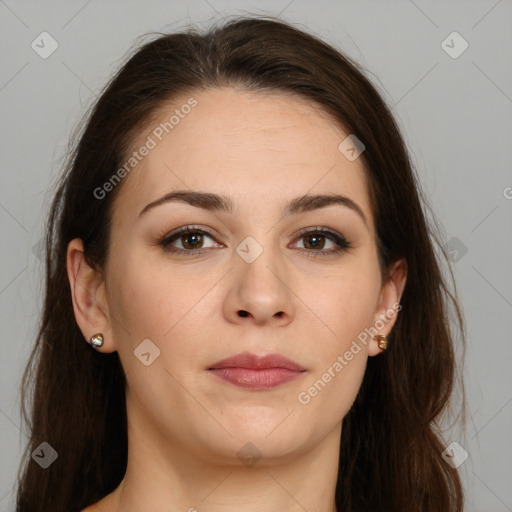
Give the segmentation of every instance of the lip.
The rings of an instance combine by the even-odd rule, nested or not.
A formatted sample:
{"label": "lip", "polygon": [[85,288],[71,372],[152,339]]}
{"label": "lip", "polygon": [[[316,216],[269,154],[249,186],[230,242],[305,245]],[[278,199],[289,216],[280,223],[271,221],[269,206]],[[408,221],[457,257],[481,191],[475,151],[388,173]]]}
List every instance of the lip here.
{"label": "lip", "polygon": [[219,361],[211,366],[208,371],[221,379],[239,387],[250,389],[270,389],[279,386],[296,379],[302,375],[306,370],[297,363],[279,354],[272,354],[261,356],[246,352]]}

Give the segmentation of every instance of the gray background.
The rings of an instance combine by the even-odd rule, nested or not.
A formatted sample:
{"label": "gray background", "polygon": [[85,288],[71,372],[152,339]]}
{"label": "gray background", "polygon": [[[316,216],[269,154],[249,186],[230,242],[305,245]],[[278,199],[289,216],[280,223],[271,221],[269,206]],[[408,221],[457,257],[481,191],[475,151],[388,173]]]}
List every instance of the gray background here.
{"label": "gray background", "polygon": [[[280,14],[285,20],[300,24],[349,54],[371,71],[373,79],[400,122],[422,183],[438,217],[444,225],[467,322],[468,338],[465,377],[470,415],[466,435],[454,429],[446,433],[447,442],[457,441],[470,455],[460,468],[467,488],[467,512],[503,512],[512,510],[511,462],[512,391],[510,365],[512,361],[512,274],[510,270],[512,247],[512,0],[468,2],[410,1],[242,1],[201,0],[136,2],[62,1],[39,2],[0,0],[0,147],[0,259],[1,358],[0,363],[0,512],[13,511],[14,477],[25,438],[20,421],[18,389],[21,373],[33,342],[42,293],[38,243],[43,234],[43,220],[50,194],[49,186],[59,172],[69,134],[138,35],[152,31],[174,31],[192,21],[200,27],[231,14]],[[48,31],[60,46],[51,56],[44,60],[30,46],[42,31]],[[455,30],[470,44],[467,50],[455,60],[446,53],[440,44]]]}

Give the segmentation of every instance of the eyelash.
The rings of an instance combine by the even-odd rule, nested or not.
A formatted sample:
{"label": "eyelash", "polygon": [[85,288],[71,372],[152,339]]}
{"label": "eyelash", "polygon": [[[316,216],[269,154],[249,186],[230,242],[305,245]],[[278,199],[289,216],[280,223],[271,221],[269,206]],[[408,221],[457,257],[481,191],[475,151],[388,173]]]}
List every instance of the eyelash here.
{"label": "eyelash", "polygon": [[[301,231],[298,235],[296,242],[307,235],[319,234],[330,240],[338,245],[338,249],[332,249],[327,251],[311,249],[298,249],[312,259],[318,256],[325,256],[346,251],[351,248],[351,244],[344,236],[324,227],[318,226],[313,229],[307,228]],[[171,243],[178,239],[185,234],[197,234],[206,235],[214,239],[215,237],[210,233],[194,226],[185,226],[175,231],[165,235],[158,243],[165,251],[178,254],[197,255],[203,254],[209,248],[203,249],[194,249],[188,250],[172,247]]]}

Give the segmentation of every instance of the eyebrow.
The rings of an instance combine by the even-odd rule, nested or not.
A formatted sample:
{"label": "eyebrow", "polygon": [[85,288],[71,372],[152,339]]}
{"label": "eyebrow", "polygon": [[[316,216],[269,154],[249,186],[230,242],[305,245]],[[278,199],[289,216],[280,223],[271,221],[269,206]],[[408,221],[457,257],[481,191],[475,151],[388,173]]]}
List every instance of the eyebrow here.
{"label": "eyebrow", "polygon": [[[179,190],[168,193],[145,206],[139,214],[139,217],[160,205],[171,202],[183,202],[196,207],[211,211],[233,214],[234,210],[234,203],[229,197],[212,193],[184,190]],[[321,194],[313,195],[307,194],[294,199],[286,205],[282,211],[283,217],[311,211],[329,206],[338,204],[346,207],[356,212],[367,226],[367,220],[360,206],[351,199],[343,195],[337,194]]]}

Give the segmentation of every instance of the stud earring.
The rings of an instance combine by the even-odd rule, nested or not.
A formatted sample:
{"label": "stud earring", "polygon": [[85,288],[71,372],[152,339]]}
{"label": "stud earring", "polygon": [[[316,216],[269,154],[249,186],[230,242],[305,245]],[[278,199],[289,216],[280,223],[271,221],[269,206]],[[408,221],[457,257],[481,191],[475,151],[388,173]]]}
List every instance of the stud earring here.
{"label": "stud earring", "polygon": [[96,349],[101,347],[103,345],[104,339],[103,334],[101,333],[97,333],[90,338],[89,343],[92,347]]}
{"label": "stud earring", "polygon": [[373,339],[378,342],[378,347],[382,349],[382,350],[386,350],[387,349],[388,341],[386,336],[381,334],[376,334]]}

